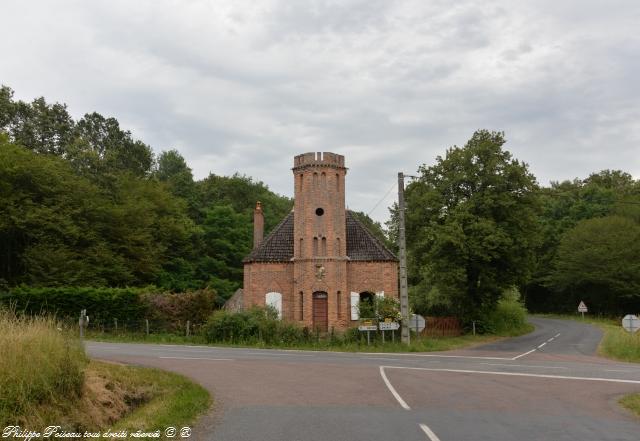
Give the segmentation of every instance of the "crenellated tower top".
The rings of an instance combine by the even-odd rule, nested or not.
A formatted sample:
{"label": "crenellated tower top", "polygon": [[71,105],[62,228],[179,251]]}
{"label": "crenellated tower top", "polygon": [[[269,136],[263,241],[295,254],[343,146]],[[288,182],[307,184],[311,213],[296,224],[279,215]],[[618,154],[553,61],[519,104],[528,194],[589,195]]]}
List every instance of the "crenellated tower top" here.
{"label": "crenellated tower top", "polygon": [[321,167],[323,166],[337,168],[345,168],[344,163],[344,156],[329,152],[311,152],[298,155],[294,157],[294,165],[293,170],[295,171],[303,168],[312,166],[315,167]]}

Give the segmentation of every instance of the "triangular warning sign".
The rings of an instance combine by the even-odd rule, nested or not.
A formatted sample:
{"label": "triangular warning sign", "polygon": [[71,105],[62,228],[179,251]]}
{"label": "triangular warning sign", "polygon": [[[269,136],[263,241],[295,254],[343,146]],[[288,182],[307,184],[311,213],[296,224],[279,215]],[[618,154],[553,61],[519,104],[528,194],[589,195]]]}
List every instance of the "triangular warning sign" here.
{"label": "triangular warning sign", "polygon": [[587,307],[583,301],[580,301],[580,303],[578,307],[578,312],[586,312],[588,311]]}

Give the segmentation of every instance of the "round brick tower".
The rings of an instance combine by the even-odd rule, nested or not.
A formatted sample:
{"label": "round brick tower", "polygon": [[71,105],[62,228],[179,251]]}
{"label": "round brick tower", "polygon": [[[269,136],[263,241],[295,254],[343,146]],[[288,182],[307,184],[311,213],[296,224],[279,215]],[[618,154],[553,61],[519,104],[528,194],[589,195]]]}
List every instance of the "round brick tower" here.
{"label": "round brick tower", "polygon": [[348,320],[348,305],[346,257],[345,178],[347,170],[344,165],[344,156],[325,152],[323,153],[306,153],[295,157],[293,171],[295,181],[294,190],[294,291],[295,319],[300,320],[308,327],[322,331],[344,327]]}

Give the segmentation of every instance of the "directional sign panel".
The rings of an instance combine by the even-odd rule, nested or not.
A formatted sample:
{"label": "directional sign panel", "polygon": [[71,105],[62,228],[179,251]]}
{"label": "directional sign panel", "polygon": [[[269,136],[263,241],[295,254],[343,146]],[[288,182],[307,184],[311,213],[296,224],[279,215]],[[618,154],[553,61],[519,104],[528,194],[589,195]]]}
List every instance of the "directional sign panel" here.
{"label": "directional sign panel", "polygon": [[380,323],[379,324],[379,329],[383,331],[390,330],[395,330],[399,329],[400,324],[396,322],[382,322]]}
{"label": "directional sign panel", "polygon": [[627,314],[622,320],[622,325],[624,329],[631,333],[634,333],[640,329],[640,319],[636,316],[631,314]]}

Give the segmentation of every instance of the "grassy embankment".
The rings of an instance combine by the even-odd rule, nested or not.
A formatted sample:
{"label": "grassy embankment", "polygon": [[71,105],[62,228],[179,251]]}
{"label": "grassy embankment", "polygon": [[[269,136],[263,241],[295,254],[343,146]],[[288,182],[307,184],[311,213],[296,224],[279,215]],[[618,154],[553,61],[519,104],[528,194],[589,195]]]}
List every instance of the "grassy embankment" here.
{"label": "grassy embankment", "polygon": [[266,329],[277,330],[279,326],[288,327],[292,326],[278,322],[265,322],[265,331],[260,338],[254,336],[238,340],[224,339],[207,339],[206,330],[198,334],[189,336],[170,334],[150,334],[125,332],[115,333],[88,332],[87,338],[98,341],[116,342],[206,345],[225,347],[245,347],[269,349],[288,349],[354,352],[422,352],[442,351],[466,348],[495,341],[502,338],[522,335],[530,332],[535,328],[524,320],[524,312],[521,317],[513,320],[493,320],[493,333],[476,335],[468,334],[457,336],[420,336],[412,335],[411,343],[408,347],[400,343],[400,339],[397,333],[393,343],[390,332],[386,333],[385,343],[382,343],[380,335],[371,334],[371,345],[367,344],[366,333],[360,333],[340,335],[322,337],[318,336],[305,339],[296,338],[292,339],[283,335],[281,340],[276,336],[266,341],[265,337]]}
{"label": "grassy embankment", "polygon": [[275,349],[291,349],[348,352],[420,352],[443,351],[464,348],[491,342],[501,338],[503,336],[489,335],[465,335],[449,337],[413,337],[409,347],[399,343],[399,338],[396,338],[396,342],[392,344],[390,334],[387,335],[387,340],[384,345],[379,341],[372,341],[371,345],[367,345],[365,336],[361,342],[347,342],[333,343],[328,339],[321,338],[317,341],[305,343],[273,343],[269,344],[261,341],[248,341],[235,343],[223,342],[208,343],[203,335],[189,336],[190,337],[170,334],[151,334],[147,336],[139,333],[122,333],[114,334],[97,332],[88,334],[87,338],[95,341],[114,342],[139,343],[176,344],[205,345],[220,347]]}
{"label": "grassy embankment", "polygon": [[145,431],[162,430],[167,426],[183,426],[189,424],[200,413],[209,407],[210,399],[206,390],[181,376],[159,370],[124,366],[88,360],[79,341],[52,319],[41,317],[17,317],[10,312],[0,310],[0,392],[0,427],[18,424],[22,429],[40,431],[50,425],[59,425],[65,430],[73,432],[114,430]]}
{"label": "grassy embankment", "polygon": [[[598,348],[598,353],[602,356],[613,359],[627,362],[640,363],[640,331],[631,334],[623,329],[621,325],[621,320],[593,317],[586,315],[584,319],[579,315],[570,315],[546,314],[540,316],[550,318],[569,319],[591,324],[600,328],[604,334]],[[639,416],[640,416],[640,394],[632,394],[624,397],[618,402]]]}

